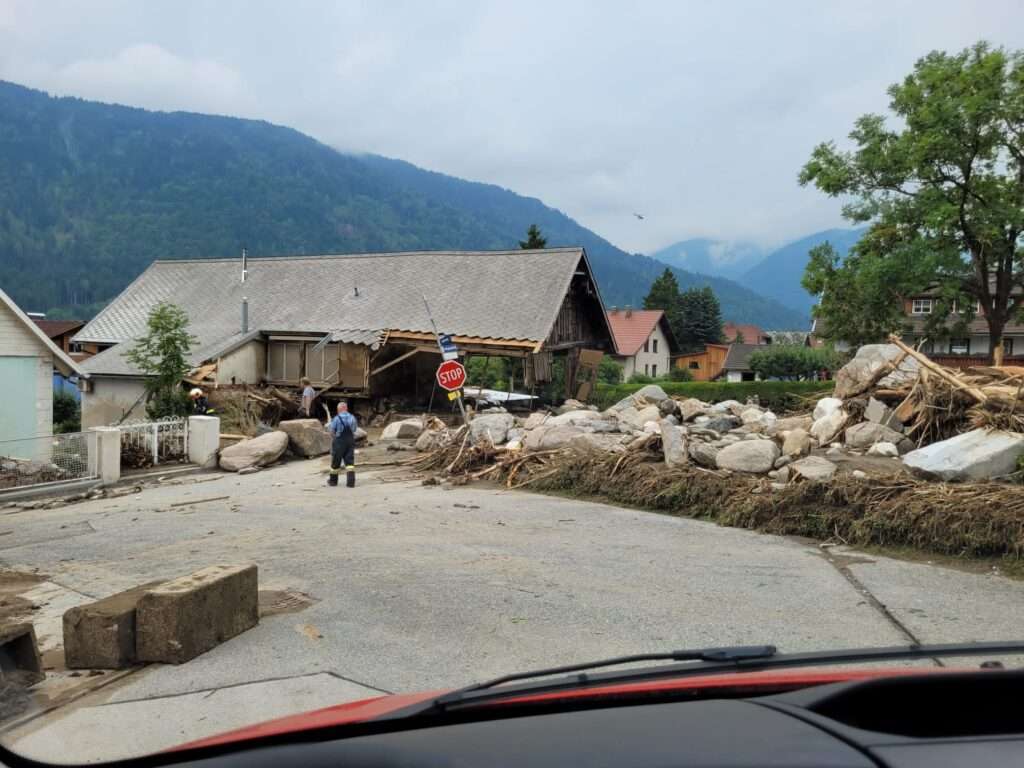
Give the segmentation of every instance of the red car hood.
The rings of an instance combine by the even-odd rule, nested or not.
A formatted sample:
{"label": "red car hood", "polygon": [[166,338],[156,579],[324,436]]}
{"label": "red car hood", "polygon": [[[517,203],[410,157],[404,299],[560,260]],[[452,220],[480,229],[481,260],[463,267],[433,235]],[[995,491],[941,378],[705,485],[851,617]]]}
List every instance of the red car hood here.
{"label": "red car hood", "polygon": [[[588,687],[504,698],[480,706],[495,707],[523,703],[592,698],[596,699],[610,696],[692,690],[702,690],[711,695],[715,689],[734,692],[739,690],[750,696],[832,683],[904,675],[935,674],[962,670],[916,668],[890,669],[810,670],[787,672],[745,672]],[[285,734],[371,721],[401,709],[438,697],[448,690],[388,695],[350,702],[272,720],[181,745],[172,751],[240,742]]]}

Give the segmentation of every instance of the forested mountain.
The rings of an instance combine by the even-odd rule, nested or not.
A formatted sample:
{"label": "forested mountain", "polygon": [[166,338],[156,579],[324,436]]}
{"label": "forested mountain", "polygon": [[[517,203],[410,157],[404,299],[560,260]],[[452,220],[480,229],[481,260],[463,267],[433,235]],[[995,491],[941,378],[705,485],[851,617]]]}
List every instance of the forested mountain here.
{"label": "forested mountain", "polygon": [[744,285],[795,309],[808,314],[816,299],[803,288],[801,282],[808,260],[808,253],[814,247],[826,241],[830,242],[839,254],[844,257],[852,246],[861,238],[865,228],[851,229],[834,229],[818,232],[784,246],[766,256],[762,261],[739,278]]}
{"label": "forested mountain", "polygon": [[[253,255],[358,252],[447,248],[470,249],[514,248],[531,223],[539,224],[550,245],[583,245],[589,251],[606,303],[640,305],[651,283],[666,266],[650,257],[628,255],[558,211],[498,187],[432,173],[398,160],[340,153],[296,131],[259,121],[183,113],[163,113],[49,95],[0,81],[0,285],[25,309],[88,315],[110,299],[155,258],[214,257],[237,254],[244,243]],[[730,281],[676,270],[681,287],[711,284],[728,319],[779,328],[803,328],[807,317]]]}
{"label": "forested mountain", "polygon": [[759,263],[765,256],[765,251],[755,244],[741,241],[731,242],[705,238],[694,238],[675,243],[650,254],[651,257],[675,267],[698,273],[723,277],[735,280]]}

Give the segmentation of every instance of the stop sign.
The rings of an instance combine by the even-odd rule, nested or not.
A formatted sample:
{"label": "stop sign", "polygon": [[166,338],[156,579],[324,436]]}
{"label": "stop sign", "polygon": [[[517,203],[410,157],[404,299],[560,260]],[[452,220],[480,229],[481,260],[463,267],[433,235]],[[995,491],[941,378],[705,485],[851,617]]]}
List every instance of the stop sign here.
{"label": "stop sign", "polygon": [[453,391],[461,388],[464,384],[466,380],[466,372],[464,366],[456,360],[449,360],[442,363],[437,370],[436,374],[436,378],[439,385],[446,390]]}

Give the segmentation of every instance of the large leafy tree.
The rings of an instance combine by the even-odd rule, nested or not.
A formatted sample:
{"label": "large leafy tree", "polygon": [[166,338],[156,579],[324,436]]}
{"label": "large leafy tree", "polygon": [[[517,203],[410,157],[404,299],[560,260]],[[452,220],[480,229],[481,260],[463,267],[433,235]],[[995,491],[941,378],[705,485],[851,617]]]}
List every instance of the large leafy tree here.
{"label": "large leafy tree", "polygon": [[872,222],[866,234],[843,262],[828,245],[813,250],[803,285],[823,297],[815,314],[824,320],[826,337],[854,342],[874,340],[902,326],[902,300],[917,291],[934,290],[938,301],[929,321],[932,333],[950,332],[950,313],[955,301],[964,312],[955,316],[955,325],[971,320],[977,301],[989,329],[991,355],[999,360],[1004,326],[1021,313],[1013,294],[1024,285],[1022,234],[1024,230],[1024,55],[980,43],[955,55],[935,51],[918,61],[912,73],[888,90],[895,125],[889,125],[882,115],[867,114],[858,119],[850,136],[856,148],[845,152],[829,141],[816,147],[800,174],[801,185],[812,184],[831,196],[850,196],[843,214],[853,222]]}
{"label": "large leafy tree", "polygon": [[691,288],[680,295],[680,327],[676,334],[679,345],[685,349],[699,349],[708,343],[720,343],[723,339],[722,317],[719,301],[710,286],[704,286],[700,288]]}
{"label": "large leafy tree", "polygon": [[186,415],[189,409],[188,398],[181,386],[182,378],[190,368],[188,357],[192,345],[197,341],[188,331],[188,317],[181,308],[173,304],[162,302],[153,308],[147,317],[147,331],[125,355],[126,359],[146,374],[147,415],[151,418]]}

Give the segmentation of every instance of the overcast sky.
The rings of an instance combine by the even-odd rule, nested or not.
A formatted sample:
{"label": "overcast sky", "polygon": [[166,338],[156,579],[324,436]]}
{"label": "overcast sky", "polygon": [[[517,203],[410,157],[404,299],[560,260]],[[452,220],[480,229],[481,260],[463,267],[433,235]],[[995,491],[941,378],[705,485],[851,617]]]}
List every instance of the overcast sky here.
{"label": "overcast sky", "polygon": [[1024,49],[1024,0],[908,1],[622,2],[441,2],[186,2],[0,0],[0,78],[58,93],[161,110],[191,110],[265,119],[298,129],[340,149],[381,153],[459,177],[495,183],[558,208],[625,249],[646,252],[690,236],[749,239],[769,247],[822,228],[843,225],[837,203],[795,183],[799,168],[817,141],[845,136],[858,114],[886,109],[885,87],[908,73],[916,58],[933,49],[958,50],[980,39]]}

